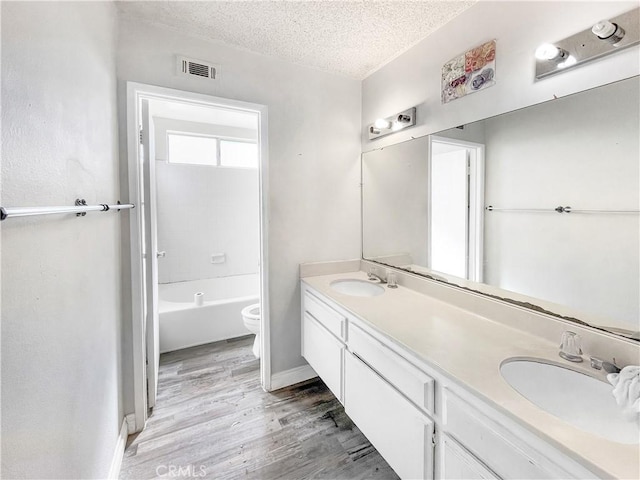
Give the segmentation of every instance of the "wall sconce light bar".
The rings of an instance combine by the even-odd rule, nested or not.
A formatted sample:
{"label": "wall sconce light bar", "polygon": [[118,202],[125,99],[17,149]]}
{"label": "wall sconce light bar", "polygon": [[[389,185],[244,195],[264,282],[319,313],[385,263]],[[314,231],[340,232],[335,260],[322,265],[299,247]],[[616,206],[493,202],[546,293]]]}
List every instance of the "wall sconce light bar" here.
{"label": "wall sconce light bar", "polygon": [[412,126],[416,125],[416,107],[411,108],[388,117],[378,119],[373,123],[368,126],[368,130],[369,140],[393,133]]}
{"label": "wall sconce light bar", "polygon": [[[549,76],[563,72],[583,64],[623,50],[636,45],[640,43],[640,7],[616,17],[601,21],[586,29],[574,35],[549,45],[540,46],[536,52],[536,66],[535,77],[537,81]],[[552,58],[550,54],[552,47],[562,53]]]}

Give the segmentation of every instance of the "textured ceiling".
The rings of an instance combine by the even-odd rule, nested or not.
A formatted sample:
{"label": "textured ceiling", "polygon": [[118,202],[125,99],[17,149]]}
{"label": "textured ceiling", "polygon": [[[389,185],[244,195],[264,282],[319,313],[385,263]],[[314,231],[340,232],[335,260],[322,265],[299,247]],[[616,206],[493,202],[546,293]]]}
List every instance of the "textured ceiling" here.
{"label": "textured ceiling", "polygon": [[397,0],[393,1],[336,1],[330,0],[316,1],[255,0],[251,1],[125,1],[116,2],[121,16],[168,27],[203,38],[224,43],[283,60],[361,79],[400,54],[474,4],[476,0],[466,1]]}

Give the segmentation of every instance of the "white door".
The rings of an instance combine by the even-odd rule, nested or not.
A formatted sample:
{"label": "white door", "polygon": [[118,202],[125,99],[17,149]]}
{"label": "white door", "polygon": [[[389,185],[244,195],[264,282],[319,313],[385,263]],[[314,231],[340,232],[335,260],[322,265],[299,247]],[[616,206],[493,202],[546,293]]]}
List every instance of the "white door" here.
{"label": "white door", "polygon": [[468,278],[468,231],[469,211],[468,178],[468,155],[465,147],[436,153],[435,143],[431,163],[431,269],[463,278]]}
{"label": "white door", "polygon": [[150,116],[148,100],[141,99],[141,133],[140,137],[141,149],[140,165],[142,172],[142,188],[144,226],[143,235],[143,285],[145,301],[144,309],[145,315],[145,332],[147,367],[147,405],[150,409],[155,405],[157,392],[159,361],[159,327],[157,306],[158,302],[157,245],[156,200],[155,167],[155,154],[154,143],[150,140],[154,138],[153,127]]}
{"label": "white door", "polygon": [[441,137],[432,137],[430,147],[430,206],[428,248],[428,267],[433,270],[478,282],[482,282],[482,268],[483,256],[482,252],[484,185],[484,145]]}

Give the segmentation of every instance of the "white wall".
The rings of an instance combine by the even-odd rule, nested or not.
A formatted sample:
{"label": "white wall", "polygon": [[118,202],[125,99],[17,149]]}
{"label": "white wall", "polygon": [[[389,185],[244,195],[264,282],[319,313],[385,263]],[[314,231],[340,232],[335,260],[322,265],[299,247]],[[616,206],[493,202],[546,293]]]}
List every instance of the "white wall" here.
{"label": "white wall", "polygon": [[[359,165],[361,85],[359,81],[329,74],[265,57],[154,26],[123,20],[119,25],[118,71],[119,85],[121,157],[126,162],[125,81],[134,81],[267,105],[269,122],[269,246],[272,372],[279,372],[304,364],[300,351],[300,313],[298,265],[303,262],[360,257]],[[221,66],[219,82],[175,75],[175,54],[213,61]],[[123,169],[122,185],[126,191],[127,180]],[[127,406],[132,404],[128,395]]]}
{"label": "white wall", "polygon": [[[2,478],[104,478],[108,472],[123,417],[121,366],[120,263],[120,234],[118,213],[92,213],[81,219],[72,215],[9,219],[2,224]],[[2,2],[2,206],[72,205],[77,196],[92,203],[118,200],[115,55],[116,35],[116,14],[112,3]]]}
{"label": "white wall", "polygon": [[[408,51],[365,79],[363,83],[362,120],[362,139],[363,151],[391,144],[417,136],[436,132],[548,100],[638,74],[640,62],[637,46],[600,60],[534,83],[534,51],[540,44],[556,41],[588,28],[600,19],[613,17],[637,7],[638,1],[586,1],[566,2],[480,1]],[[441,105],[441,68],[444,63],[467,50],[492,39],[497,39],[496,62],[496,85],[445,105]],[[370,142],[366,134],[366,127],[377,118],[387,116],[417,105],[417,126]]]}
{"label": "white wall", "polygon": [[[485,194],[486,204],[502,208],[553,208],[560,205],[589,210],[635,210],[639,209],[640,173],[639,118],[640,86],[637,78],[599,89],[597,95],[576,95],[485,121],[486,143],[486,175]],[[565,305],[618,322],[627,328],[638,330],[640,297],[640,225],[638,215],[592,214],[539,214],[487,212],[485,216],[485,282],[502,288]]]}

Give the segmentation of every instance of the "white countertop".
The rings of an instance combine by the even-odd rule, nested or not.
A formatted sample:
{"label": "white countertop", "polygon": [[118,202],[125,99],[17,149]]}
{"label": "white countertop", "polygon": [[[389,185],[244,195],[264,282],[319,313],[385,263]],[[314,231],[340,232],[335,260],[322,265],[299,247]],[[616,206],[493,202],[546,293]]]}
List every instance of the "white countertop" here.
{"label": "white countertop", "polygon": [[500,365],[506,359],[513,357],[531,357],[547,359],[555,363],[565,363],[569,367],[604,380],[604,373],[591,369],[588,364],[569,364],[558,357],[558,342],[553,342],[481,316],[401,286],[396,289],[387,289],[383,295],[372,297],[357,297],[338,293],[330,287],[331,281],[348,278],[367,279],[365,272],[352,272],[308,277],[301,279],[306,283],[397,343],[411,350],[414,354],[502,412],[507,414],[529,430],[600,476],[630,479],[640,479],[640,446],[622,444],[604,439],[578,429],[539,408],[516,392],[500,375]]}

